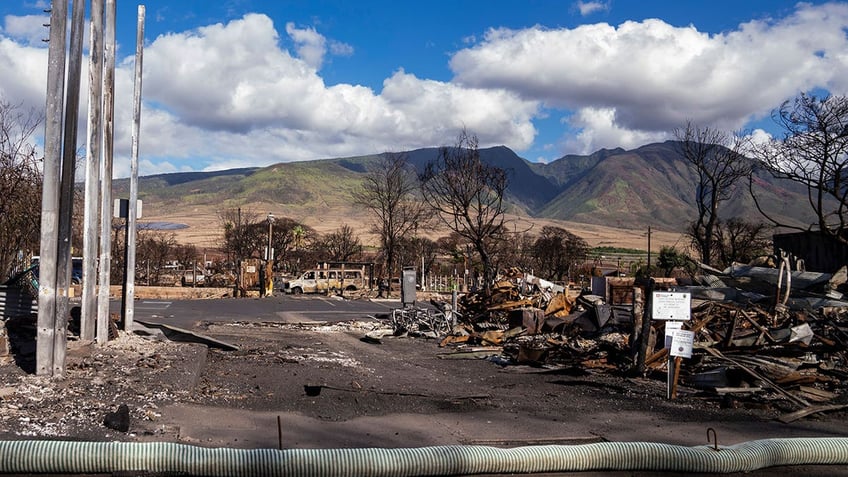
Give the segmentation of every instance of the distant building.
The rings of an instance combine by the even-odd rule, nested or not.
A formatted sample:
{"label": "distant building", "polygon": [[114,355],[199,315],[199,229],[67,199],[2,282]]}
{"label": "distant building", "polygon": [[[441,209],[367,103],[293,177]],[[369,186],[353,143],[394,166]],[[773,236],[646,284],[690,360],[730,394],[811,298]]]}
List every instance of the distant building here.
{"label": "distant building", "polygon": [[775,255],[779,257],[781,251],[792,254],[797,259],[803,260],[805,270],[829,273],[835,272],[844,265],[848,265],[848,247],[816,232],[799,232],[795,233],[778,234],[773,236],[773,244]]}

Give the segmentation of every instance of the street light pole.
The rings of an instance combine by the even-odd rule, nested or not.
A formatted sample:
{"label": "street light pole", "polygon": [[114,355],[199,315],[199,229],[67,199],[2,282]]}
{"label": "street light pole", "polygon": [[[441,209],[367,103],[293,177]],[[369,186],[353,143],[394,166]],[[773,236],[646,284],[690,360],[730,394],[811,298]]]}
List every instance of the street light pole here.
{"label": "street light pole", "polygon": [[265,290],[265,296],[271,296],[273,292],[273,251],[272,242],[273,224],[275,219],[274,214],[269,212],[267,216],[269,228],[268,237],[268,243],[266,255]]}

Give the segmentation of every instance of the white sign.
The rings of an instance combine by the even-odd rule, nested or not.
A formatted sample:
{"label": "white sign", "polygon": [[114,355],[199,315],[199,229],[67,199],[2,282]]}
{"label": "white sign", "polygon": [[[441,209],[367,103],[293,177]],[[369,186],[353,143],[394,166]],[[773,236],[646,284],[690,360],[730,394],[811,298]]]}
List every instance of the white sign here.
{"label": "white sign", "polygon": [[669,349],[671,348],[672,338],[675,332],[681,330],[683,322],[679,321],[667,321],[665,324],[665,348]]}
{"label": "white sign", "polygon": [[670,351],[670,355],[676,357],[691,358],[694,341],[694,332],[686,330],[678,330],[673,334]]}
{"label": "white sign", "polygon": [[687,292],[654,292],[652,296],[652,318],[656,320],[665,320],[688,321],[691,317],[691,295]]}

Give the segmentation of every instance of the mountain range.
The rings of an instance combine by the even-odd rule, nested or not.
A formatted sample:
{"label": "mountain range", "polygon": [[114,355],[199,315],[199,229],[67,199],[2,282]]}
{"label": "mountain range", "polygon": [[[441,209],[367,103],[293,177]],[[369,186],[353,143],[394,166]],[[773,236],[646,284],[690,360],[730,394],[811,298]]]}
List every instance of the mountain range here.
{"label": "mountain range", "polygon": [[[667,231],[680,232],[695,218],[696,210],[694,204],[696,176],[689,165],[681,156],[678,142],[669,141],[642,146],[634,150],[604,149],[589,155],[567,155],[549,163],[530,162],[504,146],[479,149],[482,160],[507,171],[509,182],[506,198],[512,213],[533,218],[601,225],[624,229],[643,229],[648,226]],[[256,206],[256,210],[276,210],[275,214],[297,218],[312,217],[319,221],[324,217],[350,218],[363,217],[364,213],[353,204],[352,194],[360,185],[364,177],[378,162],[378,155],[283,163],[259,168],[245,168],[211,172],[192,172],[152,175],[139,178],[139,198],[144,201],[144,210],[163,219],[179,211],[209,218],[223,208]],[[806,196],[803,190],[763,176],[756,178],[765,191],[761,201],[768,212],[783,220],[794,223],[808,223],[809,211],[804,207]],[[750,221],[762,220],[751,199],[745,182],[738,186],[731,199],[722,205],[722,218],[740,217]],[[439,154],[439,148],[426,148],[405,152],[408,162],[420,171]],[[114,181],[115,197],[127,197],[128,179]]]}

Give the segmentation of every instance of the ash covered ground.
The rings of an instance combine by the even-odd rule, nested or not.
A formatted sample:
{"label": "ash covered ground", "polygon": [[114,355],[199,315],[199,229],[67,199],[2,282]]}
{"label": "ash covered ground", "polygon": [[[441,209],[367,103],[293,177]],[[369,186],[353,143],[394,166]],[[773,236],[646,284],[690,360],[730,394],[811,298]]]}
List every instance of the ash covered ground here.
{"label": "ash covered ground", "polygon": [[[289,325],[273,323],[204,324],[200,332],[238,346],[239,350],[231,351],[122,332],[105,346],[70,341],[66,375],[59,379],[26,373],[26,356],[0,366],[0,436],[5,439],[157,440],[216,446],[250,446],[250,439],[237,440],[238,429],[221,424],[220,435],[215,434],[215,422],[204,423],[204,433],[192,431],[191,416],[179,414],[185,409],[223,415],[231,412],[276,414],[308,419],[316,425],[408,416],[424,428],[416,439],[381,437],[379,444],[397,446],[483,442],[550,442],[573,437],[613,440],[657,440],[689,445],[703,444],[705,427],[724,427],[722,438],[739,440],[761,428],[763,437],[776,433],[800,435],[818,425],[840,427],[845,415],[837,413],[814,417],[795,427],[780,427],[773,418],[789,409],[779,399],[740,407],[683,387],[677,400],[665,400],[665,381],[649,378],[633,378],[564,367],[504,366],[502,362],[483,359],[456,359],[433,339],[386,337],[377,343],[361,340],[365,333],[382,325],[372,322],[354,322],[329,325]],[[124,403],[129,410],[129,429],[124,433],[104,424],[106,417]],[[428,432],[448,421],[457,422],[448,434],[450,442],[428,442]],[[380,429],[374,427],[359,439],[347,435],[344,446],[369,446]],[[307,443],[303,446],[337,445],[330,437]],[[268,430],[269,442],[273,443],[274,430]]]}

